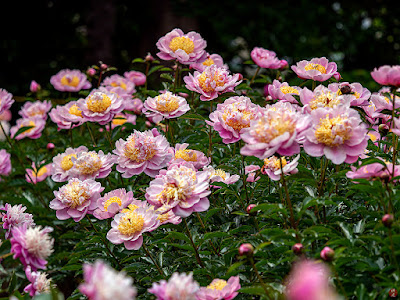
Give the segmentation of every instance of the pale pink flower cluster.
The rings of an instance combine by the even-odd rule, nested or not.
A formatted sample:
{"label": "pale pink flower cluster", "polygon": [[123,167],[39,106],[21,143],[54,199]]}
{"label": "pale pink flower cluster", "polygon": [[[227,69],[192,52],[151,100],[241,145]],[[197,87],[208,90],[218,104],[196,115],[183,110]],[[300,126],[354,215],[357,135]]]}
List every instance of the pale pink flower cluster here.
{"label": "pale pink flower cluster", "polygon": [[319,85],[312,91],[305,87],[300,93],[300,101],[304,106],[304,110],[309,113],[313,110],[320,108],[334,108],[342,106],[349,107],[352,100],[352,96],[348,97],[349,96],[339,94],[337,88],[336,90],[328,88],[322,85]]}
{"label": "pale pink flower cluster", "polygon": [[136,92],[135,85],[135,83],[126,77],[116,74],[115,74],[105,78],[104,79],[101,85],[107,89],[108,91],[112,90],[122,94],[124,93],[131,94],[135,92]]}
{"label": "pale pink flower cluster", "polygon": [[293,96],[295,95],[299,96],[302,90],[303,89],[296,86],[291,86],[286,82],[281,83],[281,82],[275,79],[271,85],[270,83],[267,87],[268,94],[272,99],[279,100],[292,103],[293,104],[298,104],[298,100]]}
{"label": "pale pink flower cluster", "polygon": [[196,70],[196,71],[203,72],[207,66],[216,65],[217,67],[222,68],[228,69],[228,65],[224,64],[223,58],[218,54],[207,54],[207,56],[204,61],[199,61],[196,63],[190,65],[190,67]]}
{"label": "pale pink flower cluster", "polygon": [[135,86],[140,86],[145,84],[146,80],[146,75],[141,72],[137,71],[130,71],[124,73],[124,77],[133,82]]}
{"label": "pale pink flower cluster", "polygon": [[112,166],[114,165],[116,159],[111,153],[105,154],[100,149],[99,152],[91,151],[81,151],[76,154],[76,157],[71,155],[71,162],[73,163],[73,167],[68,170],[71,177],[77,178],[82,180],[89,179],[104,178],[108,176],[112,170]]}
{"label": "pale pink flower cluster", "polygon": [[93,215],[100,220],[105,219],[112,218],[123,209],[127,207],[134,201],[138,201],[133,198],[133,191],[126,192],[122,187],[121,189],[112,190],[101,197],[97,200],[97,208],[94,210]]}
{"label": "pale pink flower cluster", "polygon": [[206,287],[201,287],[197,293],[197,300],[230,300],[235,298],[238,294],[238,290],[241,288],[239,276],[233,276],[226,280],[216,278]]}
{"label": "pale pink flower cluster", "polygon": [[357,167],[353,166],[350,166],[351,170],[346,173],[347,177],[357,182],[356,178],[357,179],[366,179],[370,180],[377,179],[391,180],[392,178],[400,175],[400,165],[395,165],[393,174],[393,164],[386,161],[380,158],[377,158],[383,161],[380,163],[378,162],[362,166]]}
{"label": "pale pink flower cluster", "polygon": [[158,283],[153,283],[151,288],[147,291],[156,296],[156,300],[197,300],[196,295],[200,288],[199,284],[193,279],[193,274],[191,273],[188,274],[175,272],[169,279],[168,281],[162,280]]}
{"label": "pale pink flower cluster", "polygon": [[24,288],[24,292],[28,293],[32,297],[42,294],[46,294],[51,292],[50,291],[52,283],[51,279],[46,278],[49,275],[44,272],[36,271],[32,271],[32,268],[28,265],[25,270],[25,273],[27,278],[30,283]]}
{"label": "pale pink flower cluster", "polygon": [[371,93],[368,89],[363,87],[360,83],[354,83],[343,82],[339,83],[333,83],[328,85],[328,87],[331,91],[335,92],[339,95],[341,95],[346,98],[350,98],[350,102],[349,100],[351,106],[364,106],[369,105],[369,99],[371,95]]}
{"label": "pale pink flower cluster", "polygon": [[74,167],[74,163],[71,158],[76,158],[78,153],[87,152],[88,148],[84,146],[81,146],[77,148],[72,148],[70,147],[66,149],[64,153],[61,153],[53,157],[52,168],[52,180],[56,182],[62,182],[67,181],[73,177],[70,170]]}

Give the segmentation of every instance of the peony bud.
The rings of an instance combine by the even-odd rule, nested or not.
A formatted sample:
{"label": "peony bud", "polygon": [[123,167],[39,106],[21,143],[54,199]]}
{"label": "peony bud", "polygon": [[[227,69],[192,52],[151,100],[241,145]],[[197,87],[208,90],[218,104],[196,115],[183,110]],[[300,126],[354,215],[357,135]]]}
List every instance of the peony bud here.
{"label": "peony bud", "polygon": [[390,228],[391,228],[392,225],[394,221],[394,216],[391,214],[385,214],[382,218],[382,223],[383,223],[385,227]]}
{"label": "peony bud", "polygon": [[253,215],[257,213],[255,212],[251,212],[252,209],[258,205],[255,204],[251,204],[246,208],[246,212],[251,215]]}
{"label": "peony bud", "polygon": [[96,74],[96,70],[93,68],[88,68],[87,72],[86,70],[87,75],[92,76],[94,76]]}
{"label": "peony bud", "polygon": [[100,66],[102,70],[106,70],[108,67],[108,65],[103,63],[100,65]]}
{"label": "peony bud", "polygon": [[337,81],[341,80],[342,78],[339,72],[335,72],[333,76]]}
{"label": "peony bud", "polygon": [[48,150],[51,150],[55,148],[55,145],[52,143],[48,143],[46,147]]}
{"label": "peony bud", "polygon": [[30,86],[30,90],[33,94],[34,93],[38,92],[41,88],[41,87],[36,81],[32,80]]}
{"label": "peony bud", "polygon": [[282,59],[281,61],[280,59],[280,69],[284,69],[288,67],[288,62],[286,60]]}
{"label": "peony bud", "polygon": [[249,243],[245,243],[241,245],[240,246],[238,252],[240,253],[238,254],[242,256],[244,255],[248,256],[252,256],[254,252],[254,247]]}
{"label": "peony bud", "polygon": [[303,248],[304,248],[302,244],[301,243],[297,243],[292,246],[292,251],[293,249],[294,254],[298,255],[302,254]]}
{"label": "peony bud", "polygon": [[329,247],[326,247],[321,251],[320,255],[323,260],[328,261],[332,261],[334,257],[335,252],[334,251],[334,250]]}
{"label": "peony bud", "polygon": [[149,53],[148,53],[145,58],[146,61],[150,62],[154,61],[154,57]]}
{"label": "peony bud", "polygon": [[266,98],[266,101],[272,101],[273,99],[269,94]]}

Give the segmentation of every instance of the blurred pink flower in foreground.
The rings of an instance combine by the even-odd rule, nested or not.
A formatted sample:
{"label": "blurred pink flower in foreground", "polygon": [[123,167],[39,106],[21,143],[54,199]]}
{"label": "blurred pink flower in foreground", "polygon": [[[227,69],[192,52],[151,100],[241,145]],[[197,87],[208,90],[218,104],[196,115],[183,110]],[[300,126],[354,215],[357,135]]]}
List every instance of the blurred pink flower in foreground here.
{"label": "blurred pink flower in foreground", "polygon": [[40,294],[50,293],[51,285],[51,279],[48,279],[46,273],[37,271],[32,271],[32,269],[30,266],[26,266],[25,272],[26,276],[30,283],[24,288],[24,292],[29,293],[30,296],[33,297]]}
{"label": "blurred pink flower in foreground", "polygon": [[226,281],[222,279],[215,279],[206,287],[201,287],[197,294],[197,300],[229,300],[233,299],[238,295],[238,291],[241,287],[239,280],[239,276],[232,276]]}
{"label": "blurred pink flower in foreground", "polygon": [[389,86],[399,87],[400,85],[400,66],[398,65],[393,66],[385,65],[374,69],[371,73],[372,78],[378,83],[382,85]]}
{"label": "blurred pink flower in foreground", "polygon": [[199,290],[199,285],[193,278],[192,273],[187,274],[174,272],[168,281],[162,280],[158,283],[154,282],[148,292],[156,296],[156,300],[197,300],[196,295]]}
{"label": "blurred pink flower in foreground", "polygon": [[25,224],[29,227],[35,226],[35,223],[33,219],[33,215],[25,212],[27,208],[21,204],[17,205],[13,205],[13,206],[8,203],[4,204],[6,205],[0,207],[0,214],[2,218],[3,225],[2,227],[6,230],[5,235],[6,239],[10,238],[12,229],[21,225]]}

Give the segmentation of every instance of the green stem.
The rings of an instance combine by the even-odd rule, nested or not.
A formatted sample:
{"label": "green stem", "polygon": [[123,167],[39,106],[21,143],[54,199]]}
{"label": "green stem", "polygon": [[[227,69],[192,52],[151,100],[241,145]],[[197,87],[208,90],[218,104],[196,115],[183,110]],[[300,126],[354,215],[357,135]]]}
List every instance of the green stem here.
{"label": "green stem", "polygon": [[312,91],[313,89],[313,92],[316,87],[316,81],[313,80],[312,83]]}
{"label": "green stem", "polygon": [[332,263],[332,268],[335,275],[337,281],[339,285],[343,295],[346,300],[348,299],[347,293],[346,292],[339,278],[339,276],[336,270],[336,269]]}
{"label": "green stem", "polygon": [[289,207],[290,214],[290,218],[291,226],[292,228],[296,229],[296,225],[294,220],[294,216],[293,209],[289,193],[284,176],[283,169],[282,161],[282,157],[280,155],[279,157],[280,161],[281,177],[281,181],[285,191],[286,195],[286,201]]}
{"label": "green stem", "polygon": [[[197,217],[199,220],[202,227],[205,232],[206,234],[207,232],[207,230],[199,213],[197,211],[196,213]],[[213,249],[215,254],[218,254],[216,255],[221,256],[220,254],[215,247],[212,241],[210,239],[209,241],[210,245]]]}
{"label": "green stem", "polygon": [[195,256],[198,263],[203,269],[204,267],[204,265],[199,255],[197,247],[194,242],[188,226],[187,222],[185,218],[183,218],[184,223],[186,228],[187,234],[191,242],[193,248],[195,252]]}
{"label": "green stem", "polygon": [[156,267],[158,271],[162,277],[165,277],[165,275],[161,268],[160,267],[154,259],[150,253],[145,245],[144,241],[142,245],[142,246],[145,251],[147,255],[152,261],[153,263]]}
{"label": "green stem", "polygon": [[87,126],[91,139],[93,143],[93,146],[96,147],[97,147],[94,137],[89,125],[89,122],[85,122]]}
{"label": "green stem", "polygon": [[259,273],[257,268],[254,262],[253,257],[250,257],[249,259],[255,273],[260,283],[263,288],[268,299],[273,299],[269,294],[269,292],[262,278]]}
{"label": "green stem", "polygon": [[395,253],[393,240],[392,235],[391,228],[388,228],[388,233],[390,241],[391,247],[392,258],[394,262],[399,273],[400,273],[399,265],[398,264]]}
{"label": "green stem", "polygon": [[256,71],[249,84],[249,86],[253,83],[261,68],[259,66]]}
{"label": "green stem", "polygon": [[[115,148],[114,147],[110,134],[107,129],[105,124],[104,128],[105,134],[108,141],[110,145],[111,149]],[[111,132],[111,121],[109,125],[110,130]]]}
{"label": "green stem", "polygon": [[68,130],[69,132],[70,137],[71,147],[74,148],[73,137],[73,135],[72,128]]}

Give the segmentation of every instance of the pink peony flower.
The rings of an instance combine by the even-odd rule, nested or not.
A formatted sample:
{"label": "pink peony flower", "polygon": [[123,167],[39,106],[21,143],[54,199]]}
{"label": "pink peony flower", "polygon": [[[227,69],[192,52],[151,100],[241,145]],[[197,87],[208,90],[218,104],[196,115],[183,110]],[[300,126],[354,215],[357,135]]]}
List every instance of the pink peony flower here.
{"label": "pink peony flower", "polygon": [[174,29],[163,37],[160,38],[156,44],[157,48],[161,51],[157,53],[158,57],[164,60],[176,60],[181,63],[190,65],[191,64],[204,59],[207,54],[204,49],[206,48],[207,44],[205,40],[197,33],[193,31],[186,34],[185,35],[181,29]]}
{"label": "pink peony flower", "polygon": [[6,121],[1,121],[0,119],[0,122],[3,128],[0,131],[0,141],[4,141],[8,138],[5,136],[9,136],[10,126],[8,122]]}
{"label": "pink peony flower", "polygon": [[325,261],[332,261],[334,257],[335,253],[333,249],[329,247],[324,247],[322,251],[320,253],[321,258]]}
{"label": "pink peony flower", "polygon": [[77,148],[67,148],[65,152],[57,155],[53,158],[52,169],[51,167],[52,173],[52,180],[56,182],[62,182],[67,181],[73,177],[71,174],[71,170],[74,166],[74,162],[72,160],[73,157],[76,158],[78,153],[82,152],[86,152],[89,150],[85,146],[81,146]]}
{"label": "pink peony flower", "polygon": [[150,232],[156,229],[160,224],[157,213],[147,205],[125,209],[115,216],[113,221],[111,223],[111,228],[107,234],[107,239],[114,244],[120,244],[124,243],[125,248],[129,250],[137,250],[143,245],[143,232]]}
{"label": "pink peony flower", "polygon": [[[111,129],[113,129],[119,126],[123,126],[124,124],[129,123],[135,125],[136,125],[136,119],[137,119],[136,115],[131,114],[127,113],[119,113],[115,115],[111,122]],[[107,125],[106,124],[107,130],[109,130],[109,126]],[[122,128],[122,129],[123,130],[125,127]]]}
{"label": "pink peony flower", "polygon": [[93,264],[84,263],[83,267],[83,276],[84,282],[79,285],[78,290],[90,300],[132,300],[136,299],[137,291],[133,285],[133,279],[124,272],[117,272],[101,260],[98,260]]}
{"label": "pink peony flower", "polygon": [[116,155],[117,171],[122,173],[122,177],[127,178],[140,174],[143,172],[149,176],[154,177],[158,174],[159,170],[167,166],[167,163],[172,159],[172,154],[168,152],[169,144],[165,136],[160,135],[156,129],[155,129],[142,132],[135,130],[126,140],[120,139],[116,142],[116,149],[112,151]]}
{"label": "pink peony flower", "polygon": [[30,296],[33,297],[40,294],[45,294],[50,293],[51,285],[51,279],[48,279],[46,273],[37,271],[32,271],[32,268],[28,265],[25,270],[25,272],[26,276],[30,283],[24,288],[24,292],[29,293]]}
{"label": "pink peony flower", "polygon": [[328,85],[328,89],[344,97],[348,97],[352,100],[350,100],[350,105],[353,106],[362,106],[369,105],[369,99],[371,95],[371,93],[367,88],[363,88],[361,84],[359,83],[353,83],[344,82],[340,83],[333,83]]}
{"label": "pink peony flower", "polygon": [[285,175],[294,174],[298,172],[297,166],[300,155],[297,155],[289,164],[285,157],[281,157],[282,159],[282,170],[281,169],[281,164],[280,159],[275,156],[270,157],[265,159],[263,167],[261,169],[261,173],[268,175],[269,178],[274,181],[279,181],[281,178],[282,171],[283,169],[283,174]]}
{"label": "pink peony flower", "polygon": [[22,107],[19,113],[23,118],[31,118],[40,117],[45,120],[47,119],[47,114],[50,110],[52,107],[52,105],[51,101],[45,101],[47,100],[44,101],[26,102]]}
{"label": "pink peony flower", "polygon": [[105,155],[101,149],[97,154],[95,151],[84,151],[78,152],[76,156],[71,156],[71,162],[73,163],[73,167],[69,170],[72,177],[77,178],[81,180],[101,178],[104,178],[108,176],[112,170],[112,166],[114,165],[116,158],[110,153],[106,154]]}
{"label": "pink peony flower", "polygon": [[273,105],[268,105],[263,110],[260,117],[252,121],[250,127],[244,129],[241,137],[246,144],[240,151],[242,155],[253,156],[262,159],[269,157],[277,153],[281,155],[290,156],[300,152],[300,144],[304,138],[304,133],[309,126],[309,117],[298,112],[290,103],[284,102],[279,102]]}
{"label": "pink peony flower", "polygon": [[379,69],[375,68],[374,69],[371,73],[372,78],[378,83],[382,85],[399,87],[400,85],[400,66],[397,65],[393,66],[385,65],[378,68]]}
{"label": "pink peony flower", "polygon": [[0,112],[0,121],[7,121],[7,122],[11,121],[12,117],[12,114],[10,110],[8,109],[4,110],[1,114]]}
{"label": "pink peony flower", "polygon": [[394,169],[394,174],[392,174],[393,170],[393,164],[385,161],[378,157],[378,159],[382,160],[386,165],[386,166],[380,163],[374,163],[358,167],[350,166],[351,170],[346,173],[347,177],[357,182],[358,181],[353,179],[365,179],[369,180],[378,179],[386,179],[390,180],[394,177],[400,176],[400,166],[396,165]]}
{"label": "pink peony flower", "polygon": [[268,92],[268,93],[272,98],[273,99],[280,100],[294,104],[298,104],[298,100],[292,95],[298,95],[299,97],[300,92],[302,89],[296,86],[291,87],[286,81],[282,83],[278,80],[274,80],[273,83],[267,86]]}
{"label": "pink peony flower", "polygon": [[199,285],[193,278],[193,274],[191,273],[187,274],[183,273],[179,274],[180,273],[174,272],[168,281],[162,280],[158,283],[153,283],[151,288],[147,291],[156,296],[156,300],[197,300],[196,295],[199,290]]}
{"label": "pink peony flower", "polygon": [[207,66],[215,65],[220,68],[223,68],[228,69],[228,67],[225,63],[224,65],[223,59],[220,55],[216,54],[211,54],[211,55],[207,53],[207,57],[203,60],[205,61],[199,61],[191,65],[190,67],[200,72],[203,72]]}
{"label": "pink peony flower", "polygon": [[125,110],[132,111],[136,114],[141,114],[143,107],[144,104],[143,104],[142,100],[138,98],[135,98],[129,101],[125,101]]}
{"label": "pink peony flower", "polygon": [[[240,175],[230,175],[230,173],[228,173],[221,169],[215,169],[211,166],[207,166],[202,169],[207,172],[208,172],[209,176],[210,183],[215,182],[222,182],[226,184],[232,184],[236,182],[240,179]],[[218,187],[213,185],[212,187],[216,188],[220,188]]]}
{"label": "pink peony flower", "polygon": [[76,222],[78,222],[84,218],[87,213],[92,214],[97,207],[97,200],[101,197],[100,194],[104,189],[101,184],[90,179],[82,181],[76,178],[74,178],[69,180],[67,184],[63,185],[58,191],[54,191],[55,198],[49,204],[49,208],[56,210],[56,215],[59,220],[65,220],[71,218]]}
{"label": "pink peony flower", "polygon": [[193,75],[189,74],[190,75],[184,77],[184,82],[186,83],[186,87],[190,90],[201,94],[200,100],[205,101],[209,101],[214,99],[218,97],[218,95],[229,92],[233,92],[235,87],[241,83],[240,74],[230,75],[226,69],[217,67],[216,65],[211,65],[205,69],[202,73],[195,71]]}
{"label": "pink peony flower", "polygon": [[191,109],[187,102],[185,98],[176,95],[168,91],[153,98],[149,97],[147,99],[144,103],[144,106],[142,112],[148,117],[154,117],[160,115],[166,119],[176,118],[184,114]]}
{"label": "pink peony flower", "polygon": [[145,197],[148,202],[158,208],[162,206],[166,212],[171,209],[178,216],[187,217],[193,212],[199,212],[206,211],[209,207],[209,201],[207,197],[211,192],[209,190],[209,173],[206,171],[197,171],[191,163],[185,162],[183,163],[170,165],[167,170],[160,170],[159,174],[150,184],[146,191]]}
{"label": "pink peony flower", "polygon": [[313,110],[320,108],[334,108],[340,106],[344,106],[349,107],[352,100],[352,98],[344,95],[338,95],[337,91],[333,91],[330,89],[322,85],[319,85],[312,91],[305,87],[300,93],[300,101],[304,106],[304,110],[309,113]]}
{"label": "pink peony flower", "polygon": [[322,299],[331,300],[339,299],[329,282],[330,273],[328,267],[324,264],[309,260],[303,260],[295,263],[286,281],[286,289],[285,294],[288,300],[318,300]]}
{"label": "pink peony flower", "polygon": [[299,62],[294,66],[291,67],[294,72],[302,79],[309,79],[322,82],[327,80],[333,76],[337,70],[337,66],[335,62],[330,62],[324,57],[320,58],[314,58],[310,61],[303,60]]}
{"label": "pink peony flower", "polygon": [[0,176],[8,176],[11,172],[12,168],[11,161],[11,156],[5,149],[1,149],[0,152]]}
{"label": "pink peony flower", "polygon": [[181,223],[182,219],[182,218],[174,214],[172,210],[169,211],[165,213],[163,213],[163,208],[162,206],[159,210],[161,211],[156,210],[155,212],[159,214],[157,218],[160,222],[160,225],[162,225],[170,223],[176,225]]}
{"label": "pink peony flower", "polygon": [[[26,137],[27,137],[31,139],[37,139],[41,137],[42,133],[43,130],[47,122],[40,117],[35,117],[33,118],[21,118],[16,121],[16,125],[12,126],[10,130],[11,137],[17,139],[15,140],[20,140]],[[33,127],[24,131],[20,133],[16,136],[17,131],[21,128],[24,127],[31,127],[32,125]]]}
{"label": "pink peony flower", "polygon": [[44,162],[43,160],[39,169],[36,168],[36,164],[32,161],[32,169],[26,169],[26,173],[25,177],[27,182],[35,184],[38,182],[44,181],[46,178],[52,174],[52,170],[51,169],[52,165],[51,163],[44,165],[42,165]]}
{"label": "pink peony flower", "polygon": [[245,167],[245,174],[248,175],[246,179],[247,182],[254,182],[258,181],[261,177],[257,176],[256,178],[256,171],[260,170],[261,168],[260,166],[256,165],[250,165]]}
{"label": "pink peony flower", "polygon": [[192,163],[194,167],[198,170],[206,166],[210,163],[210,159],[205,156],[203,152],[195,150],[189,149],[186,148],[190,145],[186,143],[181,144],[177,143],[174,149],[172,146],[169,150],[169,152],[173,154],[173,157],[169,163],[168,161],[168,165],[171,165],[177,163],[184,162],[188,162]]}
{"label": "pink peony flower", "polygon": [[57,124],[58,130],[65,129],[71,129],[78,126],[82,125],[86,121],[82,115],[82,111],[80,107],[83,105],[84,99],[81,99],[77,101],[71,101],[66,104],[62,106],[58,105],[50,111],[49,115],[52,121]]}
{"label": "pink peony flower", "polygon": [[39,84],[34,80],[32,80],[30,84],[30,90],[33,94],[34,93],[38,92],[41,88],[40,84]]}
{"label": "pink peony flower", "polygon": [[56,74],[51,77],[50,82],[56,90],[64,92],[78,92],[83,89],[91,89],[91,83],[87,79],[85,74],[78,70],[63,69]]}
{"label": "pink peony flower", "polygon": [[120,93],[123,93],[132,94],[136,91],[134,82],[127,78],[117,74],[115,74],[105,78],[104,79],[101,85],[104,87],[108,90],[115,88],[118,88],[116,91],[118,92],[118,89],[121,90]]}
{"label": "pink peony flower", "polygon": [[242,96],[235,96],[227,99],[221,104],[217,104],[217,110],[211,113],[209,117],[211,121],[206,120],[206,123],[214,128],[219,134],[225,144],[232,143],[239,141],[241,137],[240,136],[244,129],[249,127],[251,121],[257,118],[261,109],[259,106],[251,102],[250,98]]}
{"label": "pink peony flower", "polygon": [[251,52],[251,57],[252,59],[256,64],[257,65],[262,68],[273,69],[280,69],[283,64],[276,56],[276,53],[273,51],[267,50],[263,48],[259,47],[255,47]]}
{"label": "pink peony flower", "polygon": [[137,71],[130,71],[124,73],[124,77],[133,82],[135,86],[140,86],[145,84],[146,80],[146,75],[141,72]]}
{"label": "pink peony flower", "polygon": [[123,99],[119,97],[114,93],[109,92],[104,89],[93,89],[90,93],[85,99],[84,101],[78,103],[80,109],[83,117],[86,121],[94,122],[98,122],[100,125],[104,125],[111,121],[116,114],[122,112],[123,108]]}
{"label": "pink peony flower", "polygon": [[319,157],[324,155],[335,164],[350,163],[354,163],[367,147],[369,138],[365,124],[363,124],[357,111],[343,106],[332,109],[319,108],[311,112],[311,118],[312,124],[305,134],[306,138],[303,145],[306,153],[314,157]]}
{"label": "pink peony flower", "polygon": [[[393,102],[392,98],[393,96],[389,98],[387,96],[380,93],[373,93],[371,96],[370,101],[374,104],[375,108],[374,114],[371,116],[378,117],[382,117],[382,114],[379,113],[383,110],[393,110]],[[394,101],[395,99],[394,108],[396,109],[400,107],[400,101],[399,97],[395,96]]]}
{"label": "pink peony flower", "polygon": [[46,268],[47,261],[46,259],[50,256],[53,251],[54,240],[50,237],[49,233],[53,231],[53,228],[49,227],[42,228],[41,226],[33,227],[28,227],[28,224],[25,223],[12,229],[12,238],[10,239],[11,245],[11,253],[14,253],[13,259],[19,258],[24,267],[30,266],[33,271]]}
{"label": "pink peony flower", "polygon": [[119,211],[125,208],[133,202],[134,200],[132,191],[127,192],[122,188],[120,189],[113,190],[107,193],[102,197],[97,200],[97,207],[92,214],[97,218],[101,220],[111,218],[115,216]]}
{"label": "pink peony flower", "polygon": [[12,105],[15,101],[13,100],[13,96],[12,94],[7,92],[5,89],[0,89],[0,114],[7,110],[9,110]]}
{"label": "pink peony flower", "polygon": [[0,207],[0,211],[6,211],[4,212],[0,212],[2,217],[3,229],[7,230],[5,233],[5,237],[6,239],[10,238],[12,229],[26,223],[27,227],[31,227],[35,226],[32,214],[25,213],[26,207],[21,204],[13,206],[7,203],[5,205]]}
{"label": "pink peony flower", "polygon": [[238,291],[241,287],[239,280],[239,276],[232,276],[226,281],[222,279],[215,279],[206,287],[201,287],[197,294],[197,300],[229,300],[233,299],[238,295]]}

